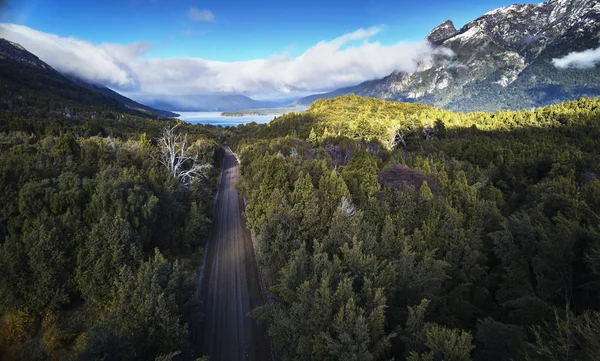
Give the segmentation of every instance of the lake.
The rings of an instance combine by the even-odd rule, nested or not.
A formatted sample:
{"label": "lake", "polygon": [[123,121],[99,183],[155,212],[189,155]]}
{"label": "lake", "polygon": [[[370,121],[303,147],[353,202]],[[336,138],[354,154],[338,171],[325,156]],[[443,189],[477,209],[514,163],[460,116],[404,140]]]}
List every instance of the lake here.
{"label": "lake", "polygon": [[240,124],[244,124],[254,122],[261,124],[270,122],[275,116],[271,115],[267,116],[245,116],[241,117],[229,116],[222,116],[220,112],[190,112],[172,111],[180,115],[179,119],[181,119],[189,123],[196,124],[206,124],[226,126],[236,126]]}

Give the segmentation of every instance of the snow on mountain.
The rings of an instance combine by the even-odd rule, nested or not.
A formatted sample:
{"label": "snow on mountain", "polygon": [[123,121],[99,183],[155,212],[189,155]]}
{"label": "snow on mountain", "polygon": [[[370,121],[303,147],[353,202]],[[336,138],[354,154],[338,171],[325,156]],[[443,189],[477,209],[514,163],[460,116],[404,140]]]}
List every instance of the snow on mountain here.
{"label": "snow on mountain", "polygon": [[600,68],[584,69],[560,69],[552,65],[552,59],[563,57],[572,52],[598,48],[600,37],[600,0],[551,0],[539,4],[511,5],[488,12],[457,30],[450,19],[433,29],[426,39],[440,49],[448,49],[452,52],[440,52],[428,63],[419,64],[418,70],[412,73],[398,72],[359,88],[357,94],[401,101],[413,101],[458,110],[490,110],[510,108],[520,109],[585,96],[600,96]]}

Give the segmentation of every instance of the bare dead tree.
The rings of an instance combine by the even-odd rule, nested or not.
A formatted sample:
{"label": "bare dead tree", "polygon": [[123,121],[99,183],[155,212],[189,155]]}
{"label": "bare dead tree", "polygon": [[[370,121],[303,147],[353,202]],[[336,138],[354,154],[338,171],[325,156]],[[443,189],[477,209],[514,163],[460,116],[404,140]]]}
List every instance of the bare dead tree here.
{"label": "bare dead tree", "polygon": [[430,140],[435,139],[435,131],[434,127],[430,124],[423,128],[423,131],[425,139],[426,140]]}
{"label": "bare dead tree", "polygon": [[399,125],[394,129],[392,137],[390,140],[390,148],[395,148],[398,144],[402,144],[405,148],[407,146],[406,141],[411,138],[417,138],[419,137],[418,133],[420,128],[417,124],[414,117],[411,116],[406,125]]}
{"label": "bare dead tree", "polygon": [[406,147],[405,136],[400,126],[398,126],[394,131],[390,143],[390,148],[395,148],[398,144],[402,144],[405,148]]}
{"label": "bare dead tree", "polygon": [[356,209],[352,201],[344,196],[342,198],[338,207],[341,211],[349,217],[353,219],[356,214]]}
{"label": "bare dead tree", "polygon": [[191,146],[188,145],[187,134],[183,135],[175,131],[179,125],[178,124],[172,127],[165,127],[159,140],[159,145],[161,158],[161,162],[172,176],[187,186],[194,181],[202,182],[206,179],[208,172],[213,166],[208,163],[198,163],[198,153],[194,154],[191,150]]}
{"label": "bare dead tree", "polygon": [[296,159],[297,159],[299,155],[297,150],[295,147],[290,150],[290,157]]}

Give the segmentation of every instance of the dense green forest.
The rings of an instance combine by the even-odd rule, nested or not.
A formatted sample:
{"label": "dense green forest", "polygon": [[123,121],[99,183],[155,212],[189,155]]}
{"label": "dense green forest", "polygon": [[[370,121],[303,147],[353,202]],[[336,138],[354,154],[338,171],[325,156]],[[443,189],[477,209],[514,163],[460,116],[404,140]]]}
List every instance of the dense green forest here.
{"label": "dense green forest", "polygon": [[249,124],[228,130],[228,142],[241,158],[243,179],[237,186],[247,199],[246,219],[255,237],[258,259],[273,301],[252,314],[267,325],[276,355],[283,360],[535,360],[598,360],[600,348],[600,99],[585,99],[523,112],[455,113],[425,106],[349,96],[317,101],[303,114],[287,114],[265,125]]}
{"label": "dense green forest", "polygon": [[213,197],[223,152],[221,142],[229,144],[241,158],[242,181],[237,186],[247,201],[245,215],[256,242],[258,260],[272,300],[251,315],[267,325],[276,360],[597,360],[600,348],[600,99],[585,99],[525,112],[455,113],[426,106],[350,96],[316,101],[306,112],[286,114],[265,125],[251,124],[228,128],[182,124],[170,119],[154,119],[83,91],[49,92],[30,83],[7,77],[9,86],[0,89],[0,194],[0,360],[192,360],[199,357],[197,334],[202,320],[197,274],[211,222]]}
{"label": "dense green forest", "polygon": [[43,73],[36,81],[7,77],[1,92],[3,106],[0,110],[0,192],[2,199],[0,210],[0,360],[194,360],[198,355],[195,338],[201,317],[197,276],[211,223],[214,192],[223,151],[218,141],[218,127],[179,124],[174,120],[156,120],[142,113],[130,110],[101,95],[73,87],[49,93],[48,83],[65,81],[56,75],[53,79]]}

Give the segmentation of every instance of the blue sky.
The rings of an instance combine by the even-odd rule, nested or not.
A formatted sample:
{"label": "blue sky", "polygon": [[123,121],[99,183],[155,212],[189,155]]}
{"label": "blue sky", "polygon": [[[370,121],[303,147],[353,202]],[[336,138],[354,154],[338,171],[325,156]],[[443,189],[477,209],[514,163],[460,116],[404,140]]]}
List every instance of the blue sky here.
{"label": "blue sky", "polygon": [[[299,56],[307,49],[321,41],[332,39],[361,28],[383,26],[382,30],[370,40],[389,45],[401,40],[419,41],[435,26],[447,19],[453,20],[457,28],[492,9],[512,4],[515,0],[469,0],[455,1],[433,0],[407,1],[398,0],[360,1],[331,1],[315,0],[293,1],[270,0],[264,1],[164,0],[16,0],[11,3],[8,15],[3,15],[3,21],[20,24],[42,32],[85,40],[95,44],[108,43],[124,45],[139,42],[146,42],[152,45],[143,57],[154,58],[193,57],[223,61],[240,61],[268,57],[274,54],[285,53],[291,56]],[[196,9],[195,16],[189,17],[190,9]]]}
{"label": "blue sky", "polygon": [[273,1],[156,0],[6,0],[10,5],[0,13],[0,36],[19,44],[59,71],[96,83],[105,85],[142,103],[167,100],[190,108],[196,96],[206,94],[242,94],[257,99],[287,99],[359,84],[363,81],[382,78],[394,71],[411,72],[418,71],[418,64],[430,64],[436,54],[453,57],[452,51],[428,43],[423,39],[433,28],[449,18],[458,28],[493,9],[511,4],[512,0],[464,0],[460,1],[422,0],[417,1],[387,0],[357,2],[336,0]]}

